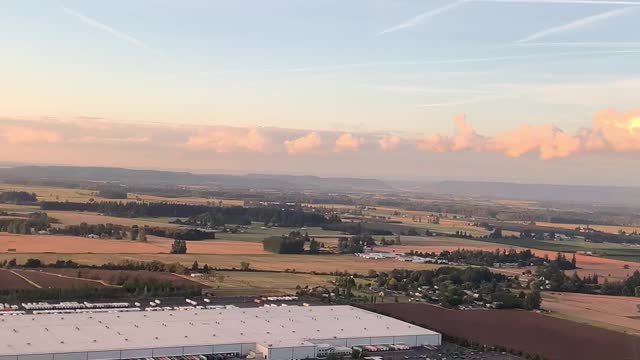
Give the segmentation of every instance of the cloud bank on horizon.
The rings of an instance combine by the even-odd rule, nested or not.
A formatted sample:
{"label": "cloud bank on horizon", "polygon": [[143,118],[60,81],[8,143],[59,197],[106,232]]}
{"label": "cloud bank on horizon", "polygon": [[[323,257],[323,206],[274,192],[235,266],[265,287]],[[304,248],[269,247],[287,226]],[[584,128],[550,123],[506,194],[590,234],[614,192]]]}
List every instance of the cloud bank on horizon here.
{"label": "cloud bank on horizon", "polygon": [[[540,160],[550,160],[594,153],[609,154],[640,153],[640,109],[621,111],[607,109],[594,114],[591,126],[584,126],[575,133],[571,134],[552,124],[536,125],[522,124],[514,128],[491,135],[484,135],[471,126],[464,116],[456,116],[453,120],[454,130],[452,134],[436,133],[422,137],[404,137],[394,134],[358,132],[315,131],[276,128],[215,126],[211,127],[121,124],[97,120],[65,121],[52,119],[36,120],[0,120],[7,125],[0,128],[0,149],[10,152],[12,147],[24,145],[38,145],[45,148],[62,147],[71,144],[84,146],[113,145],[126,145],[141,148],[157,146],[171,147],[180,152],[243,153],[265,153],[295,156],[315,156],[336,157],[345,152],[385,152],[414,151],[430,153],[455,153],[460,152],[497,153],[513,159],[534,153]],[[99,129],[99,135],[85,135],[87,129]]]}

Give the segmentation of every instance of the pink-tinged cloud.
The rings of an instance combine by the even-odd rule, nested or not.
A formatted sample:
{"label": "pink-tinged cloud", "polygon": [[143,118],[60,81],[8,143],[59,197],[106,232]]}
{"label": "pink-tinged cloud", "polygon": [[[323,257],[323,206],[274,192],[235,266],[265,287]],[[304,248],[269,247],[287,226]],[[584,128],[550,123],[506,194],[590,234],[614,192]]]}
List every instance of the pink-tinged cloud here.
{"label": "pink-tinged cloud", "polygon": [[295,154],[300,154],[312,152],[318,149],[322,144],[322,140],[320,136],[317,132],[311,132],[306,135],[293,140],[288,140],[284,142],[284,144],[287,150],[288,154],[294,155]]}
{"label": "pink-tinged cloud", "polygon": [[509,157],[515,158],[530,153],[535,152],[539,154],[540,159],[547,160],[557,158],[563,158],[578,153],[581,149],[581,141],[578,137],[565,134],[563,131],[552,125],[546,125],[538,127],[533,127],[528,125],[524,125],[514,130],[504,133],[488,140],[486,146],[487,150],[499,152]]}
{"label": "pink-tinged cloud", "polygon": [[381,150],[386,152],[396,150],[399,146],[401,141],[400,137],[393,135],[387,135],[379,139],[378,143]]}
{"label": "pink-tinged cloud", "polygon": [[240,129],[231,128],[227,129],[220,129],[205,131],[190,137],[186,144],[188,148],[203,150],[211,150],[222,153],[231,152],[241,150],[241,151],[260,152],[265,151],[267,142],[266,138],[256,129]]}
{"label": "pink-tinged cloud", "polygon": [[583,136],[585,136],[585,147],[587,150],[600,151],[631,152],[640,151],[640,110],[636,110],[628,112],[618,112],[614,110],[606,110],[596,114],[593,121],[592,128],[583,130]]}
{"label": "pink-tinged cloud", "polygon": [[417,148],[420,150],[430,152],[443,153],[451,151],[451,140],[447,137],[440,134],[433,134],[432,136],[417,141]]}
{"label": "pink-tinged cloud", "polygon": [[335,143],[334,151],[338,152],[351,151],[358,151],[362,145],[363,141],[361,138],[356,137],[350,133],[344,133],[338,137]]}
{"label": "pink-tinged cloud", "polygon": [[70,139],[69,142],[81,144],[143,144],[147,143],[151,140],[150,137],[145,136],[131,137],[125,137],[121,138],[117,137],[104,137],[88,136],[84,136],[78,138]]}
{"label": "pink-tinged cloud", "polygon": [[2,137],[6,143],[14,145],[19,144],[30,144],[45,143],[49,144],[61,142],[63,137],[58,132],[50,130],[34,129],[36,128],[21,126],[10,126],[0,130],[0,137]]}
{"label": "pink-tinged cloud", "polygon": [[454,119],[454,126],[455,128],[454,135],[451,137],[445,135],[437,134],[432,135],[424,139],[418,140],[417,145],[418,149],[425,151],[444,153],[442,152],[455,152],[467,150],[481,150],[483,147],[486,140],[483,136],[479,135],[466,121],[464,116],[456,116]]}

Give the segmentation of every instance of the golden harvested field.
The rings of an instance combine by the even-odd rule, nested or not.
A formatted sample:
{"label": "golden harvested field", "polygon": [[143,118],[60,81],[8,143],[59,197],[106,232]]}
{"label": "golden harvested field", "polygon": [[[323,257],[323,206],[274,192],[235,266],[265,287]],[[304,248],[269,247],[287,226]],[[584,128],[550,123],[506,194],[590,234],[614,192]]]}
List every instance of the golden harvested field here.
{"label": "golden harvested field", "polygon": [[186,254],[182,255],[168,254],[93,254],[87,253],[65,254],[37,253],[0,253],[0,261],[16,258],[19,263],[23,263],[29,258],[37,258],[46,263],[52,263],[58,260],[72,260],[81,264],[92,265],[99,265],[110,262],[118,263],[124,260],[139,261],[160,261],[166,263],[172,263],[179,262],[186,266],[191,266],[196,259],[200,265],[208,264],[210,266],[222,268],[240,268],[240,262],[249,262],[251,268],[255,269],[273,271],[283,271],[287,269],[294,269],[300,272],[323,272],[347,271],[351,273],[356,272],[364,274],[371,269],[379,271],[388,271],[398,268],[418,270],[435,268],[439,266],[428,264],[419,264],[389,260],[369,260],[350,255],[325,255],[321,256],[303,255],[288,255],[270,254],[266,255],[222,254]]}
{"label": "golden harvested field", "polygon": [[97,196],[95,191],[80,189],[72,189],[51,187],[39,186],[31,186],[7,184],[0,184],[0,192],[7,191],[23,191],[31,193],[35,193],[39,201],[59,201],[82,202],[86,202],[92,198],[97,201],[103,200],[107,201],[108,200]]}
{"label": "golden harvested field", "polygon": [[[9,252],[9,249],[16,249],[12,253],[47,253],[70,254],[88,253],[103,254],[156,254],[161,253],[168,254],[173,240],[171,239],[152,236],[148,236],[148,242],[145,243],[125,240],[97,239],[91,239],[82,237],[50,235],[20,235],[4,233],[0,233],[0,253]],[[195,254],[266,254],[262,248],[262,244],[258,243],[218,240],[196,242],[188,242],[188,252]]]}
{"label": "golden harvested field", "polygon": [[160,222],[155,219],[133,218],[127,218],[107,216],[101,214],[90,212],[62,211],[47,211],[47,214],[51,217],[58,219],[62,225],[77,225],[83,222],[90,224],[104,224],[109,223],[126,226],[138,225],[141,226],[147,225],[151,227],[179,227],[179,225],[165,222]]}
{"label": "golden harvested field", "polygon": [[330,281],[336,278],[332,276],[288,273],[256,272],[224,271],[217,271],[203,278],[190,279],[214,289],[217,296],[258,296],[288,294],[295,294],[297,286],[303,287],[327,286],[331,285]]}
{"label": "golden harvested field", "polygon": [[544,292],[542,307],[553,312],[549,315],[578,322],[606,328],[640,336],[640,314],[638,306],[640,303],[640,298],[582,294],[566,293],[554,293]]}
{"label": "golden harvested field", "polygon": [[[621,226],[599,225],[589,225],[589,228],[599,231],[616,234],[621,230],[630,233],[635,231],[640,233],[640,226]],[[547,227],[552,227],[572,230],[578,227],[586,227],[586,225],[574,224],[562,224],[543,222],[536,222],[536,226]]]}

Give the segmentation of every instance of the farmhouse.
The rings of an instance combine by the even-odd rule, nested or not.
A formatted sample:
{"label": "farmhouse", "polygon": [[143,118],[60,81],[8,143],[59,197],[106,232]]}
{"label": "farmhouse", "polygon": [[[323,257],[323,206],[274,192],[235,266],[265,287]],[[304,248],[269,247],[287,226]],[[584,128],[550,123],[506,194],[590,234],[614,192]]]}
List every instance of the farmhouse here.
{"label": "farmhouse", "polygon": [[219,354],[252,355],[260,359],[287,360],[313,358],[325,355],[333,349],[343,352],[345,347],[364,345],[384,345],[399,344],[408,346],[437,345],[441,344],[441,334],[398,320],[349,306],[319,306],[315,307],[283,306],[277,307],[213,309],[208,310],[105,313],[92,313],[0,316],[0,360],[82,360],[125,359],[178,356]]}

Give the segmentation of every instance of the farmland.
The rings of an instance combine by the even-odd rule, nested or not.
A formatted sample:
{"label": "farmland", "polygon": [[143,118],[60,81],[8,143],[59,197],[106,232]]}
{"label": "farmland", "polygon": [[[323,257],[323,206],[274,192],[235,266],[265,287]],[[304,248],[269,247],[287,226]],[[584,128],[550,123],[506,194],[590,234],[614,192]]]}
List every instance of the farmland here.
{"label": "farmland", "polygon": [[406,321],[411,321],[417,324],[449,335],[461,337],[487,345],[498,345],[541,355],[550,359],[574,359],[589,360],[612,359],[636,359],[640,351],[640,343],[638,337],[561,319],[551,317],[536,313],[517,310],[483,310],[469,311],[450,310],[435,306],[419,304],[380,304],[370,306],[374,309]]}
{"label": "farmland", "polygon": [[32,289],[37,288],[32,285],[27,281],[22,278],[11,271],[10,270],[0,269],[0,282],[2,289]]}
{"label": "farmland", "polygon": [[303,287],[326,286],[330,285],[330,281],[336,278],[330,276],[320,275],[285,273],[257,272],[223,271],[216,271],[215,273],[195,280],[200,283],[215,290],[216,296],[247,296],[266,295],[295,294],[297,286]]}
{"label": "farmland", "polygon": [[[0,233],[0,252],[23,253],[54,253],[65,254],[69,253],[124,254],[156,254],[161,253],[168,254],[173,240],[167,238],[148,236],[148,242],[141,242],[125,240],[99,239],[92,239],[83,237],[50,235],[21,235]],[[208,240],[210,241],[189,242],[189,252],[195,254],[265,254],[260,243],[218,240]]]}
{"label": "farmland", "polygon": [[566,293],[543,292],[543,309],[551,311],[550,315],[556,317],[561,318],[636,335],[640,335],[640,302],[639,298],[627,297]]}
{"label": "farmland", "polygon": [[81,279],[88,279],[113,285],[118,283],[121,278],[138,278],[147,280],[151,279],[159,281],[168,281],[175,285],[190,286],[198,285],[197,283],[187,278],[170,273],[164,272],[154,272],[139,270],[114,270],[83,268],[77,269],[65,268],[45,268],[43,272]]}
{"label": "farmland", "polygon": [[88,286],[95,287],[102,287],[106,285],[101,282],[89,279],[83,279],[64,276],[33,270],[12,270],[13,272],[26,279],[32,283],[37,285],[36,288],[63,288],[84,287]]}

